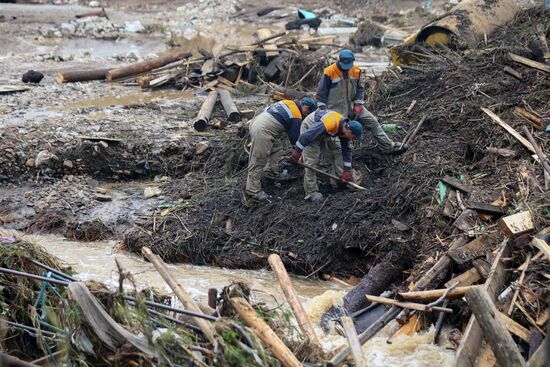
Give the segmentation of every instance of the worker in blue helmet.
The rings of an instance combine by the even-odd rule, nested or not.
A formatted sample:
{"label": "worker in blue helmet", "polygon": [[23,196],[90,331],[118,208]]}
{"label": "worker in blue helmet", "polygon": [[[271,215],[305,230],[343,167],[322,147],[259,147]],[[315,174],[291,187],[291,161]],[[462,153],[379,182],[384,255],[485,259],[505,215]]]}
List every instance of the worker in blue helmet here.
{"label": "worker in blue helmet", "polygon": [[284,100],[276,103],[270,106],[252,120],[250,124],[250,130],[251,144],[247,179],[245,193],[245,201],[250,204],[255,202],[267,200],[269,196],[261,189],[261,179],[263,174],[273,177],[279,176],[279,167],[278,163],[282,154],[282,145],[281,138],[286,133],[292,145],[295,144],[300,134],[300,129],[303,119],[317,108],[315,100],[309,97],[305,97],[300,100]]}
{"label": "worker in blue helmet", "polygon": [[364,107],[364,89],[361,79],[361,71],[359,67],[354,64],[355,58],[352,51],[344,49],[340,51],[337,62],[324,69],[323,75],[318,85],[316,96],[319,110],[324,108],[338,112],[350,119],[354,119],[360,122],[372,135],[374,139],[383,152],[390,154],[397,154],[402,153],[408,149],[407,145],[394,142],[386,135],[375,116]]}
{"label": "worker in blue helmet", "polygon": [[[291,161],[298,162],[301,158],[306,165],[316,168],[319,164],[322,156],[332,162],[332,173],[339,176],[340,183],[345,184],[353,181],[351,141],[355,139],[362,140],[364,136],[362,123],[354,120],[350,120],[336,111],[318,109],[303,120],[300,135],[291,156]],[[316,172],[306,167],[304,177],[305,200],[309,199],[313,202],[320,203],[324,200],[318,188]],[[337,185],[336,181],[330,184]]]}

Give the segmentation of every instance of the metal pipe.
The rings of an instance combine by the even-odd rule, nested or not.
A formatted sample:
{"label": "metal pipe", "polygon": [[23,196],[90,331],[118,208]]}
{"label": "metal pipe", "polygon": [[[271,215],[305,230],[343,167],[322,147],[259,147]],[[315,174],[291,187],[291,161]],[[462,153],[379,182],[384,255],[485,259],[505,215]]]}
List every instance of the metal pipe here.
{"label": "metal pipe", "polygon": [[32,259],[29,259],[31,263],[51,272],[67,279],[71,281],[77,281],[79,280],[75,278],[64,273],[46,265],[42,263]]}
{"label": "metal pipe", "polygon": [[63,281],[51,278],[36,275],[24,272],[14,270],[0,267],[0,273],[3,273],[12,275],[19,276],[36,280],[48,282],[54,284],[60,285],[67,286],[71,283],[69,282]]}
{"label": "metal pipe", "polygon": [[54,337],[58,335],[55,333],[44,330],[39,330],[33,327],[22,324],[17,323],[3,319],[0,319],[0,323],[5,323],[8,325],[13,327],[22,329],[36,333],[41,333],[47,336]]}
{"label": "metal pipe", "polygon": [[[202,314],[187,310],[175,308],[170,306],[150,301],[144,299],[144,304],[154,307],[186,315],[188,316],[197,317],[212,321],[216,321],[218,318],[213,316]],[[124,296],[123,294],[122,298],[129,301],[138,302],[136,298],[129,296]]]}
{"label": "metal pipe", "polygon": [[163,314],[152,309],[148,309],[148,312],[154,315],[158,316],[175,323],[198,332],[201,332],[201,329],[195,326],[167,315]]}

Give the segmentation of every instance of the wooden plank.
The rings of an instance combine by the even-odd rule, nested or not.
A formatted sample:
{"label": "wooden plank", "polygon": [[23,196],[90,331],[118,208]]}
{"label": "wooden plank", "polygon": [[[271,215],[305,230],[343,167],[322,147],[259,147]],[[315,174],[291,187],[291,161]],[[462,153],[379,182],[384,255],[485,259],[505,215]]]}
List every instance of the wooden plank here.
{"label": "wooden plank", "polygon": [[501,367],[516,367],[526,365],[517,346],[513,340],[510,334],[502,323],[498,315],[500,314],[487,291],[481,287],[476,287],[466,293],[466,298],[474,316],[479,323],[487,341],[491,347],[496,357],[498,362]]}
{"label": "wooden plank", "polygon": [[351,349],[354,360],[357,367],[367,367],[367,363],[362,351],[360,342],[359,342],[354,323],[349,316],[342,316],[341,319],[345,334],[349,345]]}
{"label": "wooden plank", "polygon": [[531,332],[526,328],[509,317],[500,311],[498,315],[499,316],[498,320],[503,324],[510,333],[517,336],[523,340],[527,343],[529,343],[531,336]]}
{"label": "wooden plank", "polygon": [[457,190],[461,191],[467,194],[471,193],[473,191],[473,187],[464,183],[464,182],[450,176],[446,176],[441,179],[441,181]]}
{"label": "wooden plank", "polygon": [[474,266],[482,278],[486,279],[488,276],[490,271],[491,265],[486,260],[478,258],[472,261],[473,266]]}
{"label": "wooden plank", "polygon": [[80,282],[73,282],[68,285],[68,289],[71,299],[78,304],[85,319],[100,340],[115,351],[128,343],[147,355],[152,358],[158,358],[154,349],[149,343],[145,336],[139,336],[132,334],[115,321],[114,321],[88,289],[84,283]]}
{"label": "wooden plank", "polygon": [[516,107],[513,111],[514,114],[519,117],[523,118],[523,119],[534,127],[540,130],[544,130],[545,126],[547,125],[545,121],[539,116],[520,107]]}
{"label": "wooden plank", "polygon": [[420,322],[420,313],[414,313],[409,319],[406,324],[405,324],[394,333],[391,337],[387,339],[387,344],[392,344],[398,337],[403,336],[410,336],[414,335],[418,331],[419,331],[422,325],[422,322]]}
{"label": "wooden plank", "polygon": [[497,362],[493,352],[491,348],[488,344],[484,342],[479,357],[476,361],[475,367],[493,367],[495,366]]}
{"label": "wooden plank", "polygon": [[536,324],[539,326],[543,326],[550,318],[550,307],[548,307],[537,317]]}
{"label": "wooden plank", "polygon": [[450,250],[448,254],[453,260],[456,264],[464,264],[469,261],[482,256],[486,253],[486,251],[492,248],[494,244],[493,238],[487,235],[483,235],[463,246],[459,248]]}
{"label": "wooden plank", "polygon": [[457,283],[461,286],[467,286],[471,285],[475,283],[481,279],[481,277],[479,273],[475,267],[472,267],[467,271],[451,279],[443,285],[448,288]]}
{"label": "wooden plank", "polygon": [[481,212],[493,214],[498,215],[502,215],[506,214],[506,213],[505,209],[499,206],[484,203],[480,202],[474,202],[470,201],[467,206],[470,210],[471,209]]}
{"label": "wooden plank", "polygon": [[529,141],[526,140],[522,135],[509,125],[500,119],[501,118],[491,111],[485,108],[480,109],[489,116],[495,122],[502,127],[532,153],[536,153],[534,148]]}
{"label": "wooden plank", "polygon": [[511,53],[509,53],[510,58],[514,61],[530,67],[533,68],[543,71],[547,73],[550,73],[550,65],[547,65],[530,59]]}
{"label": "wooden plank", "polygon": [[532,215],[530,211],[524,211],[508,216],[499,219],[498,224],[500,228],[503,232],[505,236],[509,238],[516,237],[534,230],[534,225]]}
{"label": "wooden plank", "polygon": [[258,316],[256,312],[244,298],[231,298],[231,303],[241,318],[242,318],[258,337],[269,349],[284,367],[301,367],[302,365],[288,348],[262,318]]}
{"label": "wooden plank", "polygon": [[[474,367],[478,355],[482,344],[483,334],[479,324],[473,315],[472,315],[463,334],[462,341],[455,355],[455,367]],[[506,270],[504,265],[501,260],[504,257],[509,257],[512,251],[512,247],[511,243],[505,242],[501,246],[492,264],[489,276],[486,281],[481,287],[485,288],[488,292],[492,300],[496,299],[497,292],[501,290],[505,283],[506,277]]]}

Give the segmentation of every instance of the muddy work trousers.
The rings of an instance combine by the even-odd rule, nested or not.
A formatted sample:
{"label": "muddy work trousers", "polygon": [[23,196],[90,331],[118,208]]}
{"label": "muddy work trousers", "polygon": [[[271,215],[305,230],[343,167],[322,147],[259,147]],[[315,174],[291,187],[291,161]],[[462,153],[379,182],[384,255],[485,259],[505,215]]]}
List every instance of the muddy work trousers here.
{"label": "muddy work trousers", "polygon": [[261,179],[264,171],[275,174],[279,174],[278,162],[282,153],[282,145],[281,140],[286,134],[286,128],[270,114],[266,112],[263,112],[254,118],[250,125],[251,147],[248,168],[248,173],[246,187],[246,193],[253,197],[258,196],[261,191]]}
{"label": "muddy work trousers", "polygon": [[[304,148],[302,156],[305,164],[310,165],[314,167],[318,167],[321,160],[332,162],[331,173],[338,176],[343,172],[343,158],[339,138],[333,138],[325,136],[313,142]],[[319,191],[318,186],[316,172],[306,168],[304,176],[304,188],[306,196]],[[301,131],[302,134],[314,123],[313,114],[311,114],[302,122]],[[336,182],[331,183],[336,185]]]}
{"label": "muddy work trousers", "polygon": [[358,118],[353,114],[348,118],[358,120],[363,126],[367,130],[368,130],[381,150],[386,151],[391,149],[393,145],[391,140],[384,131],[380,125],[376,117],[371,113],[364,107]]}

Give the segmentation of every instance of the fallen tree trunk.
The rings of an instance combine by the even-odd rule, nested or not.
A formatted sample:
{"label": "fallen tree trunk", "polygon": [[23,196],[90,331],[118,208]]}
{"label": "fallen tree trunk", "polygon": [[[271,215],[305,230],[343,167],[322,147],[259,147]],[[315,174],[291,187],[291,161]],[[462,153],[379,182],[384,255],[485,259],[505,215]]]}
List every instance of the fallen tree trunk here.
{"label": "fallen tree trunk", "polygon": [[288,274],[280,257],[276,254],[273,254],[268,257],[268,261],[272,269],[278,280],[284,295],[291,308],[298,323],[298,325],[302,332],[307,336],[309,340],[317,348],[317,353],[322,354],[322,348],[319,340],[307,315],[303,306],[299,300]]}
{"label": "fallen tree trunk", "polygon": [[59,72],[56,79],[58,83],[63,84],[61,83],[78,82],[97,80],[105,80],[107,72],[112,69],[98,69],[94,70],[83,70],[71,71]]}
{"label": "fallen tree trunk", "polygon": [[486,340],[491,347],[501,367],[516,367],[526,365],[520,353],[517,346],[513,340],[511,335],[503,324],[499,317],[499,312],[496,308],[487,291],[480,287],[475,287],[466,293],[466,298],[471,309],[482,329]]}
{"label": "fallen tree trunk", "polygon": [[258,316],[256,312],[244,298],[236,297],[238,298],[231,298],[231,304],[239,315],[254,332],[258,337],[262,341],[281,363],[284,367],[300,367],[302,365],[284,343],[280,339],[264,320]]}
{"label": "fallen tree trunk", "polygon": [[217,90],[212,90],[207,97],[203,103],[197,115],[196,119],[194,123],[194,129],[198,131],[206,131],[207,127],[210,120],[213,109],[217,100],[218,94]]}
{"label": "fallen tree trunk", "polygon": [[385,258],[371,269],[366,276],[363,277],[358,285],[351,289],[344,297],[344,307],[348,314],[356,312],[368,306],[370,303],[365,297],[366,294],[373,295],[379,295],[402,276],[403,272],[408,266],[408,262],[392,250]]}
{"label": "fallen tree trunk", "polygon": [[[202,312],[198,305],[192,297],[173,276],[167,268],[163,261],[147,247],[142,247],[142,254],[153,264],[155,268],[174,292],[174,293],[186,308],[191,311],[201,314]],[[192,317],[193,322],[199,327],[204,334],[215,347],[217,344],[214,329],[208,321],[198,317]]]}
{"label": "fallen tree trunk", "polygon": [[235,123],[241,121],[241,116],[232,98],[230,93],[227,89],[223,88],[218,88],[218,92],[220,96],[220,100],[227,115],[229,121]]}
{"label": "fallen tree trunk", "polygon": [[117,79],[139,74],[145,72],[150,71],[185,58],[191,57],[192,53],[188,52],[180,52],[180,53],[164,56],[163,56],[133,64],[109,70],[106,75],[106,81],[113,81]]}

